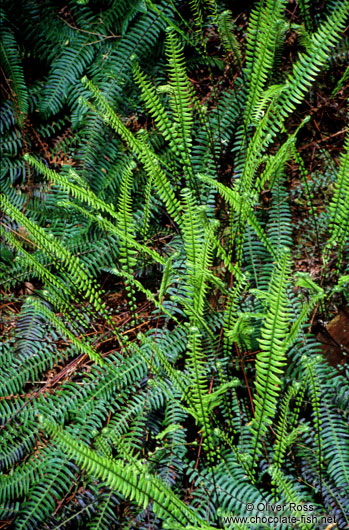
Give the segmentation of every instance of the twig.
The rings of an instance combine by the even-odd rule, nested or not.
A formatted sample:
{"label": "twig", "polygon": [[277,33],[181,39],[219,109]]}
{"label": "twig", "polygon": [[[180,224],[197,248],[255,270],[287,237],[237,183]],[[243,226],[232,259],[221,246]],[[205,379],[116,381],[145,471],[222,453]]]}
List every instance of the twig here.
{"label": "twig", "polygon": [[324,142],[332,138],[345,133],[349,130],[348,129],[346,126],[345,128],[341,130],[326,137],[316,141],[315,140],[309,143],[298,148],[298,151],[301,151],[308,148],[315,144],[319,143]]}
{"label": "twig", "polygon": [[112,34],[108,36],[103,35],[103,34],[90,31],[79,28],[71,24],[67,21],[60,17],[57,17],[61,20],[71,28],[77,31],[89,34],[98,36],[99,37],[103,37],[99,40],[101,41],[95,41],[88,44],[92,44],[95,42],[99,42],[107,39],[114,38],[121,38],[121,36],[119,35]]}

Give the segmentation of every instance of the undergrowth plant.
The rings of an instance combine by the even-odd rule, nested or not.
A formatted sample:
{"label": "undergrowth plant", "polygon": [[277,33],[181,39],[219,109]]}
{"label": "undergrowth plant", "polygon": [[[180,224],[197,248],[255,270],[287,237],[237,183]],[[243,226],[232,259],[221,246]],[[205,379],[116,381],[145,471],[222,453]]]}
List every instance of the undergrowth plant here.
{"label": "undergrowth plant", "polygon": [[[5,527],[123,529],[323,528],[321,517],[333,517],[337,528],[346,528],[348,521],[349,475],[347,412],[349,389],[343,367],[330,366],[311,330],[315,315],[340,298],[348,302],[349,142],[347,134],[338,163],[331,173],[326,212],[318,212],[298,143],[311,118],[298,115],[296,110],[317,86],[317,77],[332,66],[336,52],[348,45],[343,35],[349,12],[348,0],[331,1],[320,17],[316,2],[300,1],[297,30],[299,53],[285,65],[284,52],[288,32],[294,31],[285,0],[262,0],[253,4],[244,38],[225,2],[192,0],[185,7],[181,1],[70,1],[63,7],[55,0],[20,2],[3,1],[1,53],[6,95],[2,109],[3,146],[0,289],[4,296],[3,339],[0,360],[0,468],[0,513]],[[295,168],[300,182],[297,201],[309,230],[318,229],[317,254],[322,273],[316,278],[296,270],[290,167]],[[209,79],[210,91],[204,97],[192,79],[198,71]],[[283,505],[281,524],[268,520],[270,504]],[[265,521],[233,522],[230,516],[265,516]],[[219,52],[209,52],[212,34]],[[329,263],[334,270],[328,289]],[[297,515],[296,524],[285,519]]]}

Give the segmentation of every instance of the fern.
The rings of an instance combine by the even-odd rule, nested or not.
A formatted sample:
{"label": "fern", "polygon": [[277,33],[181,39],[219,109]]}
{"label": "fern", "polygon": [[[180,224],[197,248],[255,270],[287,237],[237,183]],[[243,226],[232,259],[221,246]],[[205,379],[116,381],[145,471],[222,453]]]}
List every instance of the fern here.
{"label": "fern", "polygon": [[337,175],[335,191],[331,202],[329,206],[330,212],[330,238],[325,248],[329,248],[334,244],[338,244],[339,248],[343,248],[345,242],[348,238],[349,234],[349,220],[346,205],[348,201],[349,187],[348,172],[349,174],[349,137],[347,137],[344,148],[345,150],[341,158],[340,168]]}
{"label": "fern", "polygon": [[76,443],[72,437],[65,433],[61,433],[52,426],[46,423],[45,428],[53,432],[59,443],[73,456],[86,467],[88,471],[102,478],[113,488],[121,489],[123,493],[133,499],[141,506],[146,507],[151,499],[154,511],[161,517],[167,516],[172,520],[183,525],[192,522],[199,523],[202,528],[210,528],[203,520],[201,525],[200,520],[192,510],[188,509],[186,505],[177,499],[162,483],[162,482],[154,477],[152,480],[146,470],[130,465],[126,466],[116,461],[110,461],[95,454],[85,446]]}
{"label": "fern", "polygon": [[[313,108],[331,93],[334,123],[340,123],[346,39],[342,37],[349,3],[335,0],[320,17],[317,6],[303,0],[290,19],[285,0],[255,2],[247,19],[219,1],[139,1],[71,2],[62,7],[56,0],[23,2],[4,0],[2,61],[5,79],[0,127],[3,137],[0,285],[3,296],[0,401],[1,457],[0,497],[3,517],[12,528],[40,528],[224,528],[232,516],[258,515],[259,503],[314,505],[318,514],[333,514],[340,529],[347,524],[348,463],[346,431],[348,392],[345,367],[329,365],[314,334],[320,319],[328,321],[347,299],[347,139],[335,169],[331,147],[344,131],[332,132],[321,113],[325,149],[317,149],[316,115],[296,106],[306,100]],[[253,502],[256,510],[248,514],[246,504]],[[242,522],[236,528],[260,527]],[[310,528],[309,523],[300,521],[299,528]]]}
{"label": "fern", "polygon": [[20,56],[15,37],[8,25],[8,18],[4,10],[0,10],[1,37],[0,54],[1,62],[11,88],[11,99],[15,99],[16,114],[16,118],[20,126],[23,127],[26,118],[29,110],[28,93],[24,77],[23,67],[22,66]]}
{"label": "fern", "polygon": [[253,434],[252,443],[252,450],[251,467],[254,466],[257,454],[261,452],[262,448],[261,442],[275,415],[278,396],[280,392],[282,382],[280,376],[283,372],[283,368],[286,362],[285,349],[285,338],[287,334],[289,310],[287,300],[287,284],[289,273],[289,257],[285,251],[279,266],[274,272],[267,295],[267,302],[269,307],[261,333],[261,338],[259,342],[262,351],[257,355],[256,370],[256,395],[254,399],[255,411],[255,417],[251,426],[251,430]]}
{"label": "fern", "polygon": [[236,37],[233,31],[233,22],[231,16],[231,12],[227,10],[219,14],[217,18],[219,32],[223,47],[227,53],[231,53],[236,63],[241,67],[241,55],[240,46]]}

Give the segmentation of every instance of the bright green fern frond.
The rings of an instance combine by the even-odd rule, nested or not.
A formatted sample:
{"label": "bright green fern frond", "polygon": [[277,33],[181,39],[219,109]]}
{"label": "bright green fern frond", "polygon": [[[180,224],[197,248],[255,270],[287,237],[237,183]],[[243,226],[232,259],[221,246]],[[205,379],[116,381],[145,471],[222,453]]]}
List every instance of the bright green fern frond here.
{"label": "bright green fern frond", "polygon": [[200,519],[195,513],[158,479],[150,474],[145,466],[143,471],[133,465],[100,456],[79,440],[75,440],[72,436],[46,421],[42,419],[42,425],[65,451],[70,455],[89,473],[103,480],[111,489],[119,491],[123,495],[134,501],[141,507],[146,508],[152,502],[153,510],[158,517],[171,520],[185,528],[191,523],[195,523],[199,528],[210,529],[209,525]]}
{"label": "bright green fern frond", "polygon": [[192,181],[193,177],[191,165],[192,136],[193,120],[193,109],[192,104],[193,90],[186,73],[183,50],[174,34],[173,30],[169,30],[167,38],[167,45],[166,49],[169,65],[169,76],[171,89],[169,94],[174,123],[178,140],[177,144],[186,172],[189,172],[189,184],[193,185]]}
{"label": "bright green fern frond", "polygon": [[209,459],[212,461],[216,452],[214,447],[212,434],[213,430],[210,420],[210,405],[205,362],[205,357],[202,350],[202,342],[198,327],[192,326],[189,330],[188,353],[188,369],[192,374],[192,383],[189,392],[191,405],[187,409],[190,414],[194,417],[195,421],[202,429],[204,446],[208,452]]}
{"label": "bright green fern frond", "polygon": [[231,189],[219,182],[206,176],[200,175],[200,179],[210,184],[216,188],[235,212],[241,215],[241,217],[246,216],[250,224],[256,232],[260,239],[272,256],[276,257],[276,252],[260,224],[256,218],[250,204],[250,199],[245,194],[242,198],[238,192]]}
{"label": "bright green fern frond", "polygon": [[263,90],[270,75],[274,64],[275,51],[279,44],[278,40],[280,37],[279,28],[280,20],[286,5],[286,0],[267,0],[265,7],[262,2],[257,6],[256,11],[252,15],[254,23],[250,30],[250,34],[247,47],[247,58],[246,65],[248,76],[249,90],[245,110],[245,123],[247,127],[251,121],[252,112],[260,98]]}
{"label": "bright green fern frond", "polygon": [[196,27],[197,25],[196,31],[200,32],[200,34],[201,34],[203,23],[203,14],[202,10],[201,1],[199,0],[189,0],[189,4],[195,21]]}
{"label": "bright green fern frond", "polygon": [[302,308],[297,318],[293,324],[287,338],[287,343],[289,349],[297,339],[299,334],[302,327],[306,321],[310,313],[318,302],[324,298],[325,294],[323,289],[312,281],[310,277],[305,273],[298,273],[297,276],[298,280],[296,283],[296,285],[304,287],[310,290],[310,298],[308,302],[302,304]]}
{"label": "bright green fern frond", "polygon": [[233,345],[234,341],[234,337],[230,336],[230,331],[233,331],[236,325],[238,316],[237,311],[239,301],[242,291],[246,287],[247,280],[245,276],[241,275],[236,278],[234,287],[230,291],[228,294],[228,301],[224,317],[224,330],[225,332],[224,337],[223,348],[224,354],[232,355],[231,349]]}
{"label": "bright green fern frond", "polygon": [[100,293],[86,270],[83,263],[55,238],[27,217],[10,203],[10,201],[4,196],[0,196],[0,201],[6,214],[20,225],[25,228],[34,243],[46,253],[59,263],[65,268],[69,270],[71,280],[75,288],[86,298],[92,303],[97,311],[104,307],[100,297]]}
{"label": "bright green fern frond", "polygon": [[349,13],[349,6],[347,1],[337,1],[331,14],[323,24],[319,27],[318,31],[312,34],[312,42],[307,53],[299,55],[298,61],[294,64],[293,71],[289,76],[287,83],[287,90],[283,91],[279,99],[278,104],[272,119],[275,131],[279,130],[284,120],[296,107],[303,99],[309,88],[313,83],[321,68],[326,64],[329,51],[335,45],[339,38],[341,32],[344,28],[347,17]]}
{"label": "bright green fern frond", "polygon": [[275,429],[276,435],[276,441],[273,459],[276,467],[280,468],[282,464],[285,453],[289,446],[294,442],[296,438],[301,432],[301,428],[295,429],[289,433],[287,428],[290,421],[290,404],[300,390],[300,384],[296,382],[289,388],[280,405],[280,417],[277,425]]}
{"label": "bright green fern frond", "polygon": [[[136,165],[133,163],[124,169],[121,185],[118,203],[117,220],[117,227],[124,235],[124,239],[120,241],[120,245],[119,249],[120,255],[120,263],[122,268],[126,273],[128,275],[132,275],[136,262],[136,252],[133,243],[129,244],[129,241],[135,239],[135,228],[131,208],[132,173],[132,171]],[[136,300],[135,293],[132,286],[126,280],[126,290],[128,294],[129,301],[132,312],[135,313],[136,309]]]}
{"label": "bright green fern frond", "polygon": [[256,457],[262,450],[262,440],[271,424],[275,414],[282,383],[281,379],[286,361],[285,351],[290,312],[287,294],[287,288],[289,273],[289,256],[286,251],[275,267],[267,295],[269,307],[259,341],[261,352],[257,354],[256,363],[256,394],[254,398],[255,417],[250,428],[253,434],[251,467],[254,466]]}
{"label": "bright green fern frond", "polygon": [[[303,492],[298,490],[298,484],[291,481],[286,478],[282,471],[275,466],[270,466],[268,471],[272,478],[272,481],[276,488],[280,500],[286,501],[285,506],[289,506],[293,505],[296,512],[298,514],[308,515],[308,508],[303,508],[305,499],[302,494]],[[296,523],[300,530],[312,530],[314,527],[312,522],[307,522],[300,517]]]}
{"label": "bright green fern frond", "polygon": [[49,182],[53,182],[63,189],[67,191],[75,198],[86,203],[90,206],[102,212],[106,212],[115,217],[114,204],[109,204],[97,197],[80,179],[79,175],[72,169],[69,170],[67,177],[49,168],[42,162],[37,160],[32,156],[27,153],[23,157],[30,165],[38,170]]}
{"label": "bright green fern frond", "polygon": [[161,167],[159,159],[151,149],[147,143],[140,138],[136,138],[127,128],[119,117],[114,111],[98,89],[84,77],[83,82],[89,89],[97,101],[103,112],[103,118],[121,137],[128,145],[135,154],[139,156],[149,177],[153,179],[155,187],[160,197],[164,202],[169,212],[180,225],[180,217],[179,213],[181,209],[181,205],[175,196],[173,188]]}
{"label": "bright green fern frond", "polygon": [[165,139],[170,142],[170,146],[173,148],[174,154],[178,156],[179,152],[177,146],[178,141],[176,137],[175,129],[169,119],[168,114],[161,101],[156,90],[141,71],[138,64],[134,64],[133,71],[135,79],[141,90],[142,98],[150,114],[154,119],[157,126],[164,136]]}
{"label": "bright green fern frond", "polygon": [[[64,208],[77,210],[84,216],[85,216],[97,223],[105,231],[114,234],[124,242],[124,244],[136,250],[141,254],[149,255],[156,263],[164,264],[164,259],[154,250],[149,247],[139,243],[135,238],[131,237],[126,232],[122,231],[113,223],[100,215],[91,214],[87,209],[69,201],[60,201],[60,205]],[[117,212],[112,213],[113,217],[117,217]]]}

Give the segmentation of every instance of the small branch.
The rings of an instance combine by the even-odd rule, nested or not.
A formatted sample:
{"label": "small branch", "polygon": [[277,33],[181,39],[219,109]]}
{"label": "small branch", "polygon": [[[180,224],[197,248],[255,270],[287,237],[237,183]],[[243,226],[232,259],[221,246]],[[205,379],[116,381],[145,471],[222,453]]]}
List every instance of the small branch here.
{"label": "small branch", "polygon": [[116,38],[121,38],[121,36],[119,35],[112,34],[107,36],[100,33],[98,33],[82,29],[79,28],[71,24],[67,21],[60,17],[57,17],[61,20],[71,28],[76,31],[85,33],[97,36],[97,37],[101,37],[100,40],[95,41],[88,44],[93,44],[97,42],[100,42],[107,39]]}

